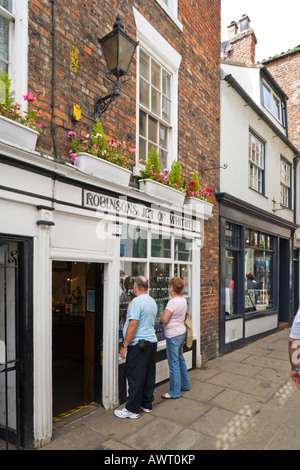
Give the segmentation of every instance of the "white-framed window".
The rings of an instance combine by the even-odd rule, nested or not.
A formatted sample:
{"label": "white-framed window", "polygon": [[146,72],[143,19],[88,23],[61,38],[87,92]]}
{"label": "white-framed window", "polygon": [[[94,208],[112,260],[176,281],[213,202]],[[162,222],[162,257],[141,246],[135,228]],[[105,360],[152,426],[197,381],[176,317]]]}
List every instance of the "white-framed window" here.
{"label": "white-framed window", "polygon": [[168,289],[168,281],[175,276],[180,277],[184,282],[184,288],[182,295],[186,298],[190,313],[192,312],[192,272],[194,259],[193,258],[193,240],[176,234],[159,233],[145,229],[124,224],[122,227],[122,232],[120,240],[120,286],[119,309],[119,335],[120,343],[122,340],[122,330],[125,323],[128,306],[135,296],[133,290],[134,277],[142,275],[146,277],[149,281],[149,293],[151,297],[155,299],[158,309],[155,324],[155,329],[158,341],[165,340],[163,326],[160,322],[160,318],[170,297]]}
{"label": "white-framed window", "polygon": [[0,68],[4,73],[8,73],[11,80],[11,86],[15,93],[15,101],[23,103],[23,96],[27,91],[28,61],[28,0],[0,0]]}
{"label": "white-framed window", "polygon": [[262,84],[263,88],[263,104],[277,120],[281,123],[283,122],[282,109],[282,103],[280,98],[279,97],[268,84],[267,84],[264,80]]}
{"label": "white-framed window", "polygon": [[172,126],[172,121],[171,117],[172,111],[172,98],[171,94],[172,84],[172,75],[162,64],[155,59],[141,47],[139,54],[139,115],[138,119],[139,125],[138,132],[139,130],[139,158],[145,161],[148,154],[153,146],[160,155],[163,168],[167,167],[170,160],[170,154]]}
{"label": "white-framed window", "polygon": [[280,186],[281,204],[281,205],[287,208],[291,208],[291,196],[290,198],[291,190],[291,165],[283,158],[281,158]]}
{"label": "white-framed window", "polygon": [[158,5],[165,11],[174,23],[178,28],[181,32],[183,29],[182,24],[178,19],[178,0],[155,0]]}
{"label": "white-framed window", "polygon": [[263,194],[264,190],[264,171],[265,149],[265,145],[260,139],[250,132],[249,137],[249,168],[248,172],[249,182],[249,187]]}
{"label": "white-framed window", "polygon": [[141,159],[145,160],[152,145],[160,155],[163,168],[170,167],[173,160],[177,160],[178,144],[177,140],[178,132],[178,71],[181,60],[181,56],[177,52],[145,18],[133,7],[139,45],[137,52],[137,129],[136,133],[137,137],[136,148],[137,148],[136,163],[138,173]]}
{"label": "white-framed window", "polygon": [[12,35],[14,27],[14,16],[12,13],[12,0],[0,0],[0,70],[5,74],[9,73],[11,57],[11,43]]}

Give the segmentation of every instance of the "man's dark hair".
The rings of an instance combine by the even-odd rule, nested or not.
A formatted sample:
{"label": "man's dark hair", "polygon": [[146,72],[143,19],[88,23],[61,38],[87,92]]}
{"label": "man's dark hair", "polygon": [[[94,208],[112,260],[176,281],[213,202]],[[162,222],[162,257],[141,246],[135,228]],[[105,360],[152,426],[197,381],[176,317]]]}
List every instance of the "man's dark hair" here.
{"label": "man's dark hair", "polygon": [[148,288],[148,281],[147,279],[140,276],[139,276],[135,278],[134,282],[136,283],[139,290],[147,290]]}

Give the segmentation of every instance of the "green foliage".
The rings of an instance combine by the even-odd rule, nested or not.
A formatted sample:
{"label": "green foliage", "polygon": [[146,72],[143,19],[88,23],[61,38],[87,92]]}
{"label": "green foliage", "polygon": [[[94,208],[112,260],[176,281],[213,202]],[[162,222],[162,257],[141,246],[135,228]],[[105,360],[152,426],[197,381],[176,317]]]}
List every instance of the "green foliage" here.
{"label": "green foliage", "polygon": [[11,120],[18,122],[23,125],[30,128],[40,132],[42,125],[36,121],[41,116],[37,109],[33,107],[33,103],[36,99],[31,92],[23,96],[24,100],[28,102],[28,110],[24,112],[24,116],[22,116],[21,111],[21,105],[14,102],[14,91],[11,91],[11,81],[9,78],[8,74],[4,74],[0,70],[0,115]]}
{"label": "green foliage", "polygon": [[[71,131],[68,133],[68,137],[71,141],[70,161],[75,161],[78,153],[87,153],[115,164],[124,168],[128,168],[129,159],[124,156],[124,151],[127,147],[125,142],[115,142],[113,139],[108,142],[103,130],[102,124],[98,118],[96,121],[90,134],[77,140],[75,131]],[[127,149],[134,154],[135,149]]]}
{"label": "green foliage", "polygon": [[11,81],[9,78],[8,74],[3,74],[3,73],[0,69],[0,104],[9,110],[13,107],[14,103],[14,91],[10,91],[11,85]]}
{"label": "green foliage", "polygon": [[155,148],[153,147],[152,147],[148,155],[147,161],[145,166],[145,170],[148,171],[151,169],[153,172],[154,173],[159,173],[161,172],[160,161],[160,157]]}
{"label": "green foliage", "polygon": [[193,172],[193,176],[192,181],[196,182],[195,183],[194,191],[195,189],[195,191],[199,191],[200,189],[200,185],[197,171],[194,168]]}
{"label": "green foliage", "polygon": [[180,162],[174,160],[171,165],[170,176],[169,178],[170,186],[176,188],[176,189],[180,189],[183,185],[183,183],[181,179],[181,166]]}

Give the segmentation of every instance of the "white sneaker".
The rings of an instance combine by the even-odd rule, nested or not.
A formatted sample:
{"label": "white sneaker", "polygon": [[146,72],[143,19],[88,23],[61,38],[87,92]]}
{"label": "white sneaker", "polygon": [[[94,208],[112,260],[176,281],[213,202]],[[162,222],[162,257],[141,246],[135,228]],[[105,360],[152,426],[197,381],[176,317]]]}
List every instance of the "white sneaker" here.
{"label": "white sneaker", "polygon": [[127,418],[136,419],[140,417],[140,415],[129,411],[125,408],[124,408],[120,410],[115,410],[114,413],[118,418]]}
{"label": "white sneaker", "polygon": [[140,409],[144,412],[148,413],[152,412],[152,409],[145,408],[141,406],[141,408]]}

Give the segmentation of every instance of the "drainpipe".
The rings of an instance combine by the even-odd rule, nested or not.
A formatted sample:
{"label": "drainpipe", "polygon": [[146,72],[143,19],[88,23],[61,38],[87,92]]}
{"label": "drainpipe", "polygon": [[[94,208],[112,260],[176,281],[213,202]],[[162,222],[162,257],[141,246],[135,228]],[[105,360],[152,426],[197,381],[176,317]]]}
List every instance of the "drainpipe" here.
{"label": "drainpipe", "polygon": [[297,206],[297,168],[300,157],[300,155],[294,157],[293,161],[294,171],[294,207],[293,222],[296,223],[297,223],[297,218],[296,214]]}
{"label": "drainpipe", "polygon": [[51,11],[52,21],[52,33],[51,31],[52,37],[52,67],[51,90],[51,131],[53,142],[54,151],[55,159],[57,159],[57,152],[56,141],[54,121],[55,91],[55,0],[51,0],[52,7]]}

